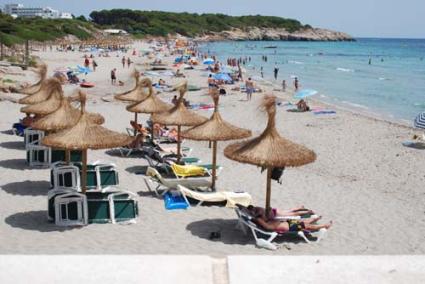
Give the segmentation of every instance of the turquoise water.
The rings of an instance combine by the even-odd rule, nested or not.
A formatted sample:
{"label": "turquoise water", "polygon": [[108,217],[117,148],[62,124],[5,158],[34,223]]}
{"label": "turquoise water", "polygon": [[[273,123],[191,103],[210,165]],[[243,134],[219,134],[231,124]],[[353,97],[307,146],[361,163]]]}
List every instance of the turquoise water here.
{"label": "turquoise water", "polygon": [[[227,57],[237,57],[251,56],[251,61],[244,65],[248,72],[260,76],[260,66],[264,71],[264,78],[280,85],[284,78],[288,85],[292,85],[294,76],[298,76],[302,88],[314,89],[319,91],[318,97],[322,100],[380,115],[397,120],[410,121],[420,112],[425,110],[425,39],[359,39],[355,42],[269,42],[253,41],[231,42],[215,42],[204,44],[200,50],[217,56],[220,61],[224,62]],[[273,70],[276,62],[279,68],[278,81],[273,80]],[[268,57],[268,62],[261,61],[264,54]],[[275,46],[278,48],[269,49],[264,46]],[[371,57],[371,65],[368,64]]]}

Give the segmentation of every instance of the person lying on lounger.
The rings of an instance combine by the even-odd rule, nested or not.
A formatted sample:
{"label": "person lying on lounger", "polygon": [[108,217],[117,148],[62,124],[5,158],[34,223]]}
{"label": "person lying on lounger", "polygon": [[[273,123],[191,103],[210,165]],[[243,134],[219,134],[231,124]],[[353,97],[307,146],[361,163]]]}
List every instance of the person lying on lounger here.
{"label": "person lying on lounger", "polygon": [[149,133],[147,129],[141,126],[143,125],[139,124],[138,124],[134,121],[130,121],[130,125],[131,125],[133,129],[137,131],[137,133],[141,134],[145,136],[147,136]]}
{"label": "person lying on lounger", "polygon": [[310,231],[317,231],[323,228],[328,229],[332,226],[332,221],[326,224],[318,225],[320,224],[312,224],[321,219],[321,216],[314,218],[305,219],[301,220],[287,220],[283,221],[275,220],[270,220],[264,219],[261,215],[257,215],[254,220],[257,224],[267,230],[274,231],[280,233],[293,232],[297,232],[305,230]]}
{"label": "person lying on lounger", "polygon": [[310,107],[307,104],[302,98],[296,105],[297,105],[297,108],[298,110],[303,112],[310,111]]}
{"label": "person lying on lounger", "polygon": [[141,148],[143,145],[145,135],[139,133],[134,139],[132,142],[127,145],[129,147],[127,148],[134,149]]}
{"label": "person lying on lounger", "polygon": [[167,137],[171,139],[177,140],[177,131],[175,128],[171,129],[171,130],[157,123],[153,124],[154,134],[157,137]]}
{"label": "person lying on lounger", "polygon": [[266,210],[263,208],[250,205],[246,208],[250,213],[253,216],[260,216],[265,220],[274,220],[280,218],[278,217],[293,216],[301,216],[309,214],[314,214],[313,210],[308,209],[303,206],[299,206],[299,207],[287,210],[282,210],[274,208],[272,208],[270,212],[268,218],[266,215]]}

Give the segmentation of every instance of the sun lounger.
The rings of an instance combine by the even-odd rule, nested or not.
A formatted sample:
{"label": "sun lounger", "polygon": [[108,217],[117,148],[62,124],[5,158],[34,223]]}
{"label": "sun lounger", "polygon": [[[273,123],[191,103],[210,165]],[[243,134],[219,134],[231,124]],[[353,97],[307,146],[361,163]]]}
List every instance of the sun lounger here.
{"label": "sun lounger", "polygon": [[[309,244],[314,242],[317,243],[326,235],[327,231],[325,228],[323,228],[316,232],[307,231],[305,230],[296,232],[292,232],[278,233],[280,232],[266,230],[255,223],[254,218],[250,213],[243,209],[243,207],[234,208],[238,217],[238,226],[246,235],[248,227],[250,229],[256,241],[256,246],[272,250],[276,250],[277,246],[272,243],[275,238],[279,236],[284,236],[295,235],[300,237],[305,240]],[[314,233],[318,233],[315,242],[307,238],[307,235],[312,235]],[[266,238],[261,238],[260,235],[266,236]]]}
{"label": "sun lounger", "polygon": [[196,206],[203,204],[211,204],[224,203],[226,207],[235,208],[237,203],[241,205],[246,206],[250,205],[252,199],[250,194],[245,192],[218,191],[214,192],[202,192],[191,189],[181,185],[178,185],[177,188],[184,198],[190,207],[190,201],[194,201]]}
{"label": "sun lounger", "polygon": [[[118,172],[117,171],[114,164],[111,164],[95,162],[95,163],[87,165],[87,190],[92,191],[100,191],[104,192],[109,190],[110,188],[119,184]],[[81,182],[80,182],[82,163],[73,163],[69,165],[61,162],[51,165],[51,183],[54,189],[71,189],[79,191],[81,190]]]}
{"label": "sun lounger", "polygon": [[182,185],[189,188],[199,188],[203,189],[211,187],[211,176],[208,174],[204,175],[206,176],[181,178],[172,173],[166,176],[160,173],[156,168],[148,167],[144,180],[146,184],[149,191],[154,192],[160,197],[159,190],[163,190],[162,195],[169,191],[169,190],[176,189],[178,185]]}

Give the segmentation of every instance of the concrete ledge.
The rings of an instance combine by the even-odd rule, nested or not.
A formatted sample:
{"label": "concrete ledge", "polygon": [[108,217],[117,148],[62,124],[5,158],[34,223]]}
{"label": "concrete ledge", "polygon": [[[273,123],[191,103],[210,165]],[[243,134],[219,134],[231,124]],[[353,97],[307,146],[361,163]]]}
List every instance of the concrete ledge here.
{"label": "concrete ledge", "polygon": [[425,283],[425,256],[230,256],[218,259],[207,256],[165,256],[143,255],[72,255],[68,256],[58,255],[0,255],[0,283],[9,284],[30,283],[34,284],[65,283],[100,283],[104,284],[115,283],[132,283],[155,284],[159,283],[186,284],[196,283],[209,284],[236,284],[265,283],[269,284],[298,283]]}
{"label": "concrete ledge", "polygon": [[267,283],[267,284],[298,283],[412,283],[425,283],[425,256],[228,256],[229,283],[234,284]]}
{"label": "concrete ledge", "polygon": [[0,258],[0,283],[5,284],[23,284],[78,283],[83,284],[100,283],[104,284],[123,283],[163,284],[167,283],[178,284],[198,283],[213,284],[212,269],[212,259],[207,256],[145,256],[93,255],[89,256],[77,255],[64,256],[56,255],[27,256],[3,255]]}

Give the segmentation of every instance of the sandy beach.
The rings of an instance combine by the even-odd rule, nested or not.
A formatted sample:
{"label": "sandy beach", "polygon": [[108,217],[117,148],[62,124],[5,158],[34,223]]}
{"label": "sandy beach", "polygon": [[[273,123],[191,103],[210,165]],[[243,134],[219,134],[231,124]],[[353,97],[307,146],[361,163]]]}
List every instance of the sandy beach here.
{"label": "sandy beach", "polygon": [[[302,204],[323,216],[323,221],[333,220],[334,224],[325,239],[318,244],[310,245],[293,238],[279,239],[280,249],[273,251],[256,248],[252,234],[245,235],[236,228],[237,217],[233,209],[217,207],[200,207],[171,211],[165,210],[163,200],[149,193],[142,176],[134,173],[148,164],[141,156],[121,157],[117,151],[89,151],[89,161],[101,160],[115,163],[119,171],[120,187],[138,194],[140,215],[135,225],[94,224],[79,228],[58,227],[46,220],[47,194],[49,187],[49,169],[34,169],[26,166],[23,139],[10,133],[11,125],[24,115],[19,112],[21,105],[3,99],[0,106],[0,254],[199,254],[217,256],[244,254],[290,255],[295,254],[425,254],[425,194],[424,151],[402,147],[402,142],[421,132],[411,128],[331,106],[336,111],[336,115],[319,115],[287,112],[285,107],[279,105],[277,113],[277,126],[282,136],[313,149],[317,155],[317,162],[298,168],[286,168],[282,184],[272,183],[272,207],[288,209]],[[126,111],[124,102],[106,101],[101,97],[112,98],[113,94],[133,88],[129,79],[134,66],[142,71],[150,61],[145,57],[132,56],[130,51],[124,56],[130,56],[135,63],[129,68],[122,68],[121,59],[123,55],[95,58],[99,66],[96,71],[81,77],[97,85],[89,91],[88,110],[101,113],[106,118],[105,127],[124,133],[134,115]],[[254,137],[264,129],[267,117],[259,108],[263,94],[271,92],[284,101],[292,101],[292,89],[285,92],[273,91],[271,84],[263,84],[264,93],[255,93],[251,102],[245,101],[246,94],[228,89],[228,95],[220,97],[220,111],[224,119],[235,125],[252,130]],[[264,206],[266,175],[257,167],[232,161],[224,157],[223,150],[230,142],[219,142],[218,147],[218,163],[224,167],[217,182],[219,190],[242,190],[251,193],[255,205]],[[83,63],[83,52],[35,52],[49,67],[49,76],[57,68]],[[201,65],[192,70],[183,70],[190,85],[206,87],[207,73]],[[204,162],[211,162],[211,152],[207,143],[186,140],[184,145],[193,148],[192,156],[200,157]],[[188,92],[185,98],[194,103],[212,103],[205,88],[199,91]],[[109,76],[111,68],[117,68],[118,79],[126,83],[123,87],[111,86]],[[25,76],[6,75],[7,79],[35,82],[34,72],[24,71]],[[176,93],[159,93],[160,98],[170,101]],[[221,231],[221,239],[209,240],[210,232]],[[77,87],[64,84],[65,94],[70,95]],[[213,111],[200,109],[197,113],[209,117]],[[171,85],[182,79],[162,77]],[[164,60],[170,65],[176,56],[165,56]],[[320,101],[308,100],[312,106],[324,106]],[[148,120],[148,115],[140,115],[142,121]],[[147,43],[137,43],[136,47],[147,46]]]}

